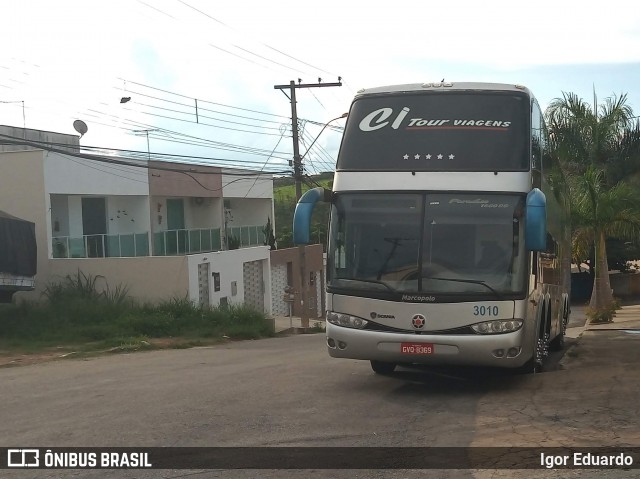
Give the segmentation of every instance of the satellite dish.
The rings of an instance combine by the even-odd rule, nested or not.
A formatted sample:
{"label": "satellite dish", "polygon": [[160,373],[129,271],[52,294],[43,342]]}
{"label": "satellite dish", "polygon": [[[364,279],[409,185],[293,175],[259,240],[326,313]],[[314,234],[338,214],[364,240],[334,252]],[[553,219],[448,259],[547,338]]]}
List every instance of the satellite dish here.
{"label": "satellite dish", "polygon": [[88,130],[86,123],[81,120],[76,120],[72,123],[74,128],[80,135],[81,138]]}

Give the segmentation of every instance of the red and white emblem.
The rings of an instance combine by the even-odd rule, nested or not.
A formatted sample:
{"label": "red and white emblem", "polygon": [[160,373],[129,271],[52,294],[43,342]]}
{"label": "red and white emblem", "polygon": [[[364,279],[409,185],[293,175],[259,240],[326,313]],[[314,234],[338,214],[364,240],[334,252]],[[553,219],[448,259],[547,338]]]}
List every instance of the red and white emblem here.
{"label": "red and white emblem", "polygon": [[421,314],[417,314],[413,316],[411,321],[414,328],[415,329],[422,329],[424,326],[426,322],[426,317]]}

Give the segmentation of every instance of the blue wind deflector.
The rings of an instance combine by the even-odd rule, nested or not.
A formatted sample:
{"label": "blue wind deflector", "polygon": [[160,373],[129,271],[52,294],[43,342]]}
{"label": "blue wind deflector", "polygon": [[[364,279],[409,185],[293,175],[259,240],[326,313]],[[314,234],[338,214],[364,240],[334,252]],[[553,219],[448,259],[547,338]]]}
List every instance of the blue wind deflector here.
{"label": "blue wind deflector", "polygon": [[528,193],[526,201],[525,246],[528,251],[544,251],[546,248],[547,232],[546,209],[546,198],[543,192],[539,188],[535,188]]}
{"label": "blue wind deflector", "polygon": [[293,240],[294,244],[299,245],[310,244],[310,228],[312,212],[317,202],[324,199],[324,188],[318,187],[308,191],[301,197],[296,206],[293,221]]}

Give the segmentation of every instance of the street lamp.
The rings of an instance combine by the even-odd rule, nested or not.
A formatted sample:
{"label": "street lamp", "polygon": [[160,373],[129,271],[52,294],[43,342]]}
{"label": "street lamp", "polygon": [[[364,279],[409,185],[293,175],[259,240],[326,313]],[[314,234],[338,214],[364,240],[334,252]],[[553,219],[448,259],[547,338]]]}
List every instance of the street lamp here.
{"label": "street lamp", "polygon": [[323,127],[319,133],[308,148],[306,152],[301,156],[300,161],[308,154],[312,147],[318,139],[320,136],[330,123],[336,120],[346,118],[348,115],[348,113],[344,113],[340,116],[332,119],[325,123]]}

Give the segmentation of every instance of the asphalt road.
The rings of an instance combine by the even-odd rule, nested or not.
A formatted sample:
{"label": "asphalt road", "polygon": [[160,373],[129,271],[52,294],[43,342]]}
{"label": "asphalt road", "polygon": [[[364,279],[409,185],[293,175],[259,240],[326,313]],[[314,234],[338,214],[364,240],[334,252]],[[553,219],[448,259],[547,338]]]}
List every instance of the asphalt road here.
{"label": "asphalt road", "polygon": [[[330,359],[326,353],[322,333],[233,343],[218,347],[160,351],[78,360],[68,360],[0,369],[0,447],[92,446],[473,446],[640,445],[638,396],[640,375],[625,362],[625,348],[637,348],[637,338],[623,338],[616,345],[615,368],[599,360],[611,347],[586,338],[570,341],[570,353],[553,357],[546,373],[520,376],[461,370],[402,370],[391,378],[373,374],[367,362]],[[291,471],[273,470],[190,471],[178,470],[133,471],[4,471],[0,471],[1,477],[58,478],[76,477],[139,478],[217,477],[306,478],[512,477],[514,471],[412,470]],[[559,476],[549,476],[546,471],[523,471],[518,477],[577,477],[580,471],[565,471]],[[620,470],[579,477],[636,477]]]}

